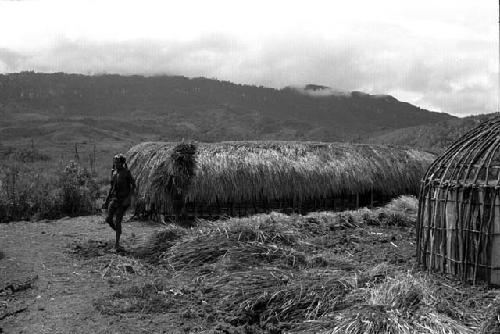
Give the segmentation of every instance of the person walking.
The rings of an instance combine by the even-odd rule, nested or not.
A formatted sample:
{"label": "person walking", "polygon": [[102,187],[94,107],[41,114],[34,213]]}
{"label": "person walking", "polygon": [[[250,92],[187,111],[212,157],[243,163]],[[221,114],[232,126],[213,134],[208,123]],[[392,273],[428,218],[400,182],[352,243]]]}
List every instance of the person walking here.
{"label": "person walking", "polygon": [[107,215],[105,221],[115,232],[115,248],[117,252],[123,252],[124,248],[120,244],[120,237],[122,233],[122,222],[124,214],[130,205],[132,197],[134,194],[136,186],[135,181],[127,166],[125,156],[121,154],[116,154],[113,159],[113,168],[111,176],[111,185],[106,199],[103,205],[103,209],[107,210]]}

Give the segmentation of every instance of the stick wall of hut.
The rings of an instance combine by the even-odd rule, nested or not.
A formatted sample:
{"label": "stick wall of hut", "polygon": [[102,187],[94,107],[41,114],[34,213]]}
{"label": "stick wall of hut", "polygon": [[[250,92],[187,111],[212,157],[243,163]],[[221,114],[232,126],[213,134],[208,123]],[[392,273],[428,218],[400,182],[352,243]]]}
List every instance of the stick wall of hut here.
{"label": "stick wall of hut", "polygon": [[496,285],[500,285],[500,197],[497,193],[494,200],[494,217],[492,220],[491,228],[492,234],[491,246],[490,251],[492,255],[490,259],[491,274],[491,283]]}
{"label": "stick wall of hut", "polygon": [[418,234],[417,253],[420,263],[429,270],[457,275],[463,279],[474,283],[478,280],[485,281],[495,284],[500,284],[500,202],[497,194],[498,190],[492,188],[480,189],[476,192],[469,189],[449,189],[445,190],[430,188],[423,197],[418,218]]}

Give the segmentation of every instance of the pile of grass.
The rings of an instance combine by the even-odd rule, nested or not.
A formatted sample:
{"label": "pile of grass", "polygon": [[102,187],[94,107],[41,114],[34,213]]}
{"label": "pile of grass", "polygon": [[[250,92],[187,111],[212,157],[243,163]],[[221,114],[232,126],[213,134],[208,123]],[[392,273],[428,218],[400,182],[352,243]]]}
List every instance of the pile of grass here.
{"label": "pile of grass", "polygon": [[170,249],[171,247],[175,245],[177,241],[187,234],[189,232],[185,229],[176,225],[169,225],[164,228],[156,232],[151,236],[147,242],[145,247],[141,249],[138,253],[139,257],[147,260],[148,262],[157,264],[160,260],[160,256]]}
{"label": "pile of grass", "polygon": [[[355,265],[350,260],[336,254],[329,254],[325,247],[335,246],[328,243],[340,243],[339,250],[348,240],[341,241],[342,238],[356,238],[349,230],[371,223],[377,218],[377,225],[388,226],[412,226],[415,218],[414,213],[399,213],[405,210],[397,208],[397,202],[413,203],[414,198],[398,198],[385,207],[374,210],[364,209],[339,213],[325,212],[290,216],[279,213],[264,214],[215,222],[200,219],[196,228],[186,229],[173,226],[157,233],[149,242],[148,255],[153,263],[157,261],[177,271],[191,269],[217,263],[236,270],[245,266],[272,265],[288,267],[319,267],[327,265],[336,265],[340,268],[349,269]],[[393,217],[399,217],[398,221],[404,223],[393,224]],[[305,257],[307,252],[315,255]]]}
{"label": "pile of grass", "polygon": [[[367,193],[372,191],[383,196],[391,196],[418,192],[420,180],[428,166],[434,159],[434,155],[414,150],[357,144],[304,142],[226,142],[210,144],[204,143],[197,144],[195,149],[191,149],[185,144],[181,144],[183,152],[187,152],[181,160],[175,152],[180,149],[173,143],[149,142],[133,147],[128,153],[130,163],[129,166],[139,185],[139,197],[146,201],[148,207],[159,206],[158,201],[164,199],[161,193],[173,186],[170,178],[177,174],[190,179],[182,179],[182,200],[186,203],[201,203],[208,205],[230,203],[253,203],[263,201],[284,201],[305,202],[309,200],[339,197],[346,194]],[[185,171],[179,174],[176,170]]]}
{"label": "pile of grass", "polygon": [[365,286],[365,300],[359,300],[357,304],[326,316],[309,323],[305,322],[298,326],[294,332],[301,333],[344,334],[375,334],[380,333],[403,334],[419,333],[434,334],[460,334],[473,333],[473,331],[458,321],[451,318],[441,311],[437,311],[438,298],[443,297],[438,294],[432,282],[418,274],[405,274],[400,273],[388,277],[378,284]]}
{"label": "pile of grass", "polygon": [[147,269],[141,262],[136,259],[131,258],[124,256],[116,254],[108,254],[98,258],[98,260],[93,262],[99,265],[99,271],[103,279],[111,279],[128,280],[136,276],[145,276]]}
{"label": "pile of grass", "polygon": [[276,215],[267,216],[263,215],[251,218],[236,219],[225,222],[213,222],[205,221],[173,246],[161,256],[162,262],[175,270],[183,270],[196,268],[210,264],[218,263],[234,268],[263,264],[279,264],[285,266],[298,266],[305,263],[305,255],[301,251],[296,249],[299,233],[286,227],[282,222],[274,219]]}
{"label": "pile of grass", "polygon": [[[230,317],[233,325],[256,324],[261,328],[272,326],[291,326],[298,322],[317,319],[369,299],[369,293],[366,288],[387,278],[396,271],[392,265],[384,264],[365,270],[345,255],[331,252],[317,241],[326,235],[343,235],[364,224],[362,212],[354,211],[341,213],[313,213],[305,216],[297,215],[288,216],[280,213],[263,214],[245,218],[235,218],[223,221],[199,221],[199,225],[189,230],[171,245],[171,239],[167,240],[168,248],[161,256],[161,263],[183,276],[196,273],[193,282],[203,294],[203,299],[208,301],[224,314]],[[394,203],[390,210],[394,210]]]}
{"label": "pile of grass", "polygon": [[348,211],[343,214],[352,215],[352,221],[361,222],[368,225],[381,226],[414,227],[415,223],[418,206],[418,199],[414,196],[404,195],[406,196],[400,196],[394,199],[383,207],[372,209],[363,208],[353,211]]}
{"label": "pile of grass", "polygon": [[380,333],[399,334],[411,334],[415,333],[428,334],[462,334],[473,333],[470,329],[451,319],[444,315],[433,312],[423,312],[417,315],[408,318],[402,315],[398,309],[389,309],[383,306],[377,305],[369,305],[356,309],[352,309],[343,313],[334,320],[339,323],[332,330],[315,331],[315,333],[342,334],[376,334]]}
{"label": "pile of grass", "polygon": [[262,328],[270,324],[290,323],[302,320],[315,319],[345,306],[346,301],[345,296],[355,287],[355,279],[351,277],[346,277],[344,271],[326,270],[308,270],[300,273],[281,270],[274,267],[261,267],[254,270],[247,270],[227,273],[217,276],[213,276],[203,281],[202,288],[207,299],[213,301],[221,311],[231,315],[234,325],[249,324],[259,324]]}
{"label": "pile of grass", "polygon": [[[229,273],[218,276],[213,276],[203,281],[204,298],[212,302],[223,312],[231,316],[233,325],[256,324],[261,328],[277,327],[295,333],[368,333],[392,333],[396,334],[425,333],[431,334],[460,333],[473,333],[472,329],[457,320],[451,318],[441,309],[436,308],[440,299],[445,296],[438,294],[432,283],[418,274],[409,274],[397,273],[378,280],[373,276],[368,280],[361,281],[358,275],[340,270],[307,270],[299,272],[282,271],[272,267],[262,267],[257,270]],[[365,279],[371,274],[364,272]]]}
{"label": "pile of grass", "polygon": [[480,328],[480,334],[491,334],[500,333],[500,297],[497,296],[489,306],[487,314],[487,318],[482,324]]}
{"label": "pile of grass", "polygon": [[112,298],[102,298],[95,301],[94,303],[97,309],[104,314],[112,315],[114,314],[134,312],[151,313],[160,313],[167,312],[174,307],[175,307],[176,301],[166,297],[168,296],[167,291],[170,292],[164,285],[162,281],[144,283],[140,286],[132,286],[112,294]]}
{"label": "pile of grass", "polygon": [[[170,227],[158,233],[151,241],[157,257],[168,273],[160,282],[145,282],[136,287],[122,290],[99,304],[104,312],[165,312],[191,315],[207,329],[214,328],[222,322],[231,331],[290,333],[403,333],[452,334],[477,332],[480,321],[466,306],[468,297],[456,288],[411,269],[410,265],[401,266],[385,262],[382,257],[388,250],[401,250],[386,239],[383,248],[367,248],[381,250],[380,254],[359,255],[351,248],[352,244],[373,244],[393,232],[407,235],[414,225],[394,226],[386,222],[377,226],[369,226],[364,218],[369,211],[374,218],[381,214],[400,213],[409,221],[415,222],[414,198],[404,197],[395,200],[383,208],[371,210],[366,209],[339,213],[315,213],[304,216],[296,215],[288,216],[276,213],[214,222],[200,220],[198,226],[188,229]],[[490,333],[496,325],[497,308],[491,307],[490,322],[483,325],[484,333]],[[413,252],[404,260],[411,263]],[[329,237],[331,244],[322,242]]]}
{"label": "pile of grass", "polygon": [[403,213],[409,215],[416,216],[418,209],[418,199],[414,196],[404,195],[396,198],[392,200],[389,204],[385,206],[385,209],[398,213]]}

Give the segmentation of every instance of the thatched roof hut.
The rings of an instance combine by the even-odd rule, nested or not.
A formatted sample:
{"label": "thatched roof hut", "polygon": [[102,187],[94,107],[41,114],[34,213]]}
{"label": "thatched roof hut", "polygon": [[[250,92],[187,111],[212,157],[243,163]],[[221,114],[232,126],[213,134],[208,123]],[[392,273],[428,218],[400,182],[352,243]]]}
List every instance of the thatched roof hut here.
{"label": "thatched roof hut", "polygon": [[[170,214],[179,201],[185,206],[189,204],[206,211],[216,211],[226,207],[230,215],[231,210],[245,213],[250,208],[260,211],[290,207],[312,211],[313,207],[327,209],[335,206],[335,199],[346,199],[351,196],[358,206],[365,199],[373,201],[373,196],[389,198],[397,195],[417,193],[421,177],[434,158],[431,154],[410,149],[399,149],[383,146],[340,143],[300,142],[233,142],[186,144],[147,142],[133,147],[128,153],[129,166],[139,185],[139,197],[147,207]],[[339,200],[336,205],[341,207],[343,202]]]}
{"label": "thatched roof hut", "polygon": [[430,270],[454,274],[464,280],[473,281],[480,280],[500,285],[500,116],[478,125],[458,140],[430,166],[424,177],[420,194],[419,210],[417,222],[417,255],[420,263]]}

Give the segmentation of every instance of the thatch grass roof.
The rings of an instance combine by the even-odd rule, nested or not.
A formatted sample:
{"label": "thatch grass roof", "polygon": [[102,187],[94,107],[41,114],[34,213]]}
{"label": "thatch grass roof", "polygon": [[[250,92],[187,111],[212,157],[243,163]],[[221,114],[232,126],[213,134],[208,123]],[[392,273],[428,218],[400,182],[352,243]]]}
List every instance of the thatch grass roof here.
{"label": "thatch grass roof", "polygon": [[[416,194],[419,188],[419,183],[426,169],[435,158],[432,154],[414,150],[362,144],[309,142],[271,142],[239,142],[199,143],[195,145],[191,163],[192,173],[189,182],[177,180],[174,174],[179,173],[172,159],[179,147],[177,143],[154,142],[146,142],[131,148],[128,154],[129,166],[139,185],[139,197],[151,202],[158,198],[158,184],[182,183],[177,192],[182,194],[184,201],[209,203],[220,202],[252,202],[264,199],[268,200],[291,199],[299,201],[314,198],[338,197],[342,194],[366,193],[371,190],[382,195]],[[184,177],[189,174],[190,170],[183,172]]]}

